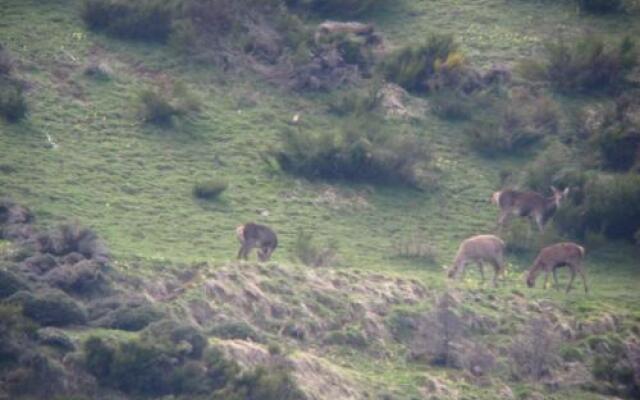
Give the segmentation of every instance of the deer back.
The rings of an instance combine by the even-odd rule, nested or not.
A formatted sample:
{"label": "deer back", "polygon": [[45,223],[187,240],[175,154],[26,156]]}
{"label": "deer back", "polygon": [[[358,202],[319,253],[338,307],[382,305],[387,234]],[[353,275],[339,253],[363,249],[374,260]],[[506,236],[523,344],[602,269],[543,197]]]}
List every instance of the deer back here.
{"label": "deer back", "polygon": [[242,233],[245,241],[252,241],[259,244],[262,247],[268,247],[275,248],[277,245],[277,237],[274,231],[270,228],[264,225],[257,224],[253,223],[248,223],[243,226],[243,231]]}

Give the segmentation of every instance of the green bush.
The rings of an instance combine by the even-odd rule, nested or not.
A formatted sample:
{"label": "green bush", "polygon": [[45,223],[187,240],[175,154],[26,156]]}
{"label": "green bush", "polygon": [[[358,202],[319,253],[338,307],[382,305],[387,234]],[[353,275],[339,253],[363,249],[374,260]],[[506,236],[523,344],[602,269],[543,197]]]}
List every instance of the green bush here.
{"label": "green bush", "polygon": [[534,96],[528,93],[506,93],[489,91],[475,95],[474,100],[477,109],[483,109],[482,114],[475,115],[471,120],[470,127],[467,131],[472,147],[479,152],[492,156],[503,154],[509,154],[526,149],[540,140],[546,135],[555,134],[558,129],[558,122],[559,118],[557,108],[554,103],[546,97]]}
{"label": "green bush", "polygon": [[582,207],[583,219],[586,229],[595,232],[602,232],[610,238],[624,238],[632,240],[635,233],[640,227],[640,176],[629,172],[629,174],[609,176],[597,176],[589,180],[584,187],[584,203]]}
{"label": "green bush", "polygon": [[8,122],[17,122],[25,117],[28,109],[24,95],[24,90],[22,85],[14,80],[7,77],[0,76],[0,113]]}
{"label": "green bush", "polygon": [[261,342],[265,340],[252,326],[245,322],[226,322],[213,327],[210,331],[211,335],[224,339],[234,339],[251,340],[257,342]]}
{"label": "green bush", "polygon": [[103,31],[111,35],[125,38],[158,41],[165,41],[171,32],[172,12],[171,2],[160,0],[85,0],[83,5],[82,18],[90,29],[98,31]]}
{"label": "green bush", "polygon": [[382,68],[385,76],[389,81],[394,82],[403,87],[408,91],[419,92],[424,92],[429,90],[430,86],[430,81],[436,74],[440,64],[450,65],[449,69],[453,69],[458,66],[462,61],[462,56],[457,50],[458,47],[451,35],[432,35],[423,45],[405,47],[392,54],[384,63]]}
{"label": "green bush", "polygon": [[433,182],[429,165],[431,158],[431,150],[427,140],[410,133],[404,133],[392,135],[384,133],[381,128],[382,122],[369,116],[365,118],[352,118],[339,130],[316,133],[301,130],[287,129],[282,132],[281,149],[276,151],[274,155],[283,170],[309,178],[336,179],[383,184],[400,184],[418,188],[425,188],[431,186]]}
{"label": "green bush", "polygon": [[291,375],[286,368],[279,366],[264,367],[260,366],[243,374],[235,382],[231,393],[227,392],[223,394],[223,398],[231,400],[303,400],[307,399],[304,393],[299,389]]}
{"label": "green bush", "polygon": [[35,296],[31,296],[26,299],[23,305],[23,314],[27,317],[32,319],[42,325],[47,326],[62,326],[86,323],[87,317],[87,313],[83,306],[75,301],[63,292],[57,291],[50,291]]}
{"label": "green bush", "polygon": [[166,315],[164,311],[157,306],[149,304],[136,307],[130,307],[120,308],[112,312],[107,319],[108,322],[106,323],[109,328],[129,331],[138,331],[143,329],[153,322],[160,320]]}
{"label": "green bush", "polygon": [[226,179],[220,178],[211,179],[202,181],[195,184],[193,190],[193,195],[198,198],[202,199],[211,200],[218,198],[228,187],[228,183]]}
{"label": "green bush", "polygon": [[331,242],[325,247],[318,245],[314,240],[312,233],[299,230],[296,236],[296,240],[293,249],[294,255],[299,261],[308,266],[319,267],[335,264],[337,256],[337,243]]}
{"label": "green bush", "polygon": [[591,34],[578,39],[574,44],[569,44],[565,38],[560,38],[554,43],[546,44],[545,59],[542,63],[530,60],[525,62],[521,67],[522,71],[531,78],[539,78],[547,80],[558,90],[564,92],[611,90],[619,88],[623,83],[627,72],[631,70],[637,63],[637,56],[635,48],[635,43],[630,37],[626,37],[616,44],[608,44],[598,37]]}
{"label": "green bush", "polygon": [[189,92],[185,85],[177,83],[170,88],[146,89],[139,94],[138,100],[140,107],[140,114],[143,121],[149,123],[161,126],[172,126],[176,119],[184,118],[195,114],[200,111],[201,103],[199,99]]}
{"label": "green bush", "polygon": [[578,0],[578,4],[580,9],[590,13],[599,14],[610,13],[622,10],[623,0]]}
{"label": "green bush", "polygon": [[28,289],[27,283],[13,273],[2,269],[0,269],[0,300],[8,297],[20,290]]}
{"label": "green bush", "polygon": [[548,192],[550,186],[575,188],[584,186],[586,178],[584,175],[581,164],[577,160],[576,155],[572,153],[571,149],[559,143],[554,143],[543,151],[531,162],[522,169],[521,176],[521,186],[542,193]]}
{"label": "green bush", "polygon": [[290,7],[304,8],[323,13],[330,14],[348,15],[352,16],[360,14],[369,10],[374,6],[381,4],[385,1],[383,0],[285,0],[285,3]]}

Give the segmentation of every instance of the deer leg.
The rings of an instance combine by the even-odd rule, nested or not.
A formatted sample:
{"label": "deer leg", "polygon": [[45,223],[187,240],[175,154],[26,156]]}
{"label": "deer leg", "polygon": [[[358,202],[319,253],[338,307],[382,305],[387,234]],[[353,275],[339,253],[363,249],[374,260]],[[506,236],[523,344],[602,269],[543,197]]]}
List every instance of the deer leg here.
{"label": "deer leg", "polygon": [[581,265],[578,269],[579,274],[580,274],[583,281],[585,292],[586,293],[588,293],[588,288],[587,284],[586,273],[583,269]]}
{"label": "deer leg", "polygon": [[539,232],[542,233],[544,229],[544,224],[543,217],[542,215],[538,215],[535,217],[535,221],[537,225]]}
{"label": "deer leg", "polygon": [[566,293],[568,294],[572,287],[573,282],[575,278],[576,273],[575,268],[574,266],[571,266],[571,275],[570,280],[568,286],[567,284]]}
{"label": "deer leg", "polygon": [[553,268],[553,274],[554,286],[557,291],[559,288],[559,284],[557,274],[557,268]]}
{"label": "deer leg", "polygon": [[498,220],[498,227],[496,227],[500,230],[503,228],[508,219],[510,215],[510,212],[501,212],[499,217]]}
{"label": "deer leg", "polygon": [[543,287],[546,290],[548,286],[549,270],[545,270],[545,277]]}
{"label": "deer leg", "polygon": [[494,268],[493,286],[494,288],[497,287],[497,283],[498,277],[501,273],[501,265],[499,262],[495,261],[493,261],[492,264]]}
{"label": "deer leg", "polygon": [[481,277],[481,281],[484,285],[485,279],[483,263],[481,262],[477,262],[477,266],[478,265]]}

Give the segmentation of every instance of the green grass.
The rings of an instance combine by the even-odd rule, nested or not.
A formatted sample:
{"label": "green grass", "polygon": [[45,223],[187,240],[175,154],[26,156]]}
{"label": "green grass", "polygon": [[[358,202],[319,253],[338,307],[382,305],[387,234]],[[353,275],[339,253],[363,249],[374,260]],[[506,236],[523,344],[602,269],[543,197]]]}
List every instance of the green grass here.
{"label": "green grass", "polygon": [[[603,312],[616,312],[640,321],[640,275],[637,266],[637,248],[615,242],[587,255],[591,293],[585,297],[578,279],[569,295],[553,290],[525,289],[522,274],[536,254],[508,259],[514,268],[505,287],[491,289],[488,282],[480,288],[475,268],[469,267],[467,282],[451,283],[444,278],[443,265],[450,265],[459,242],[468,236],[493,231],[497,212],[489,202],[490,193],[499,187],[499,170],[523,165],[526,159],[488,160],[469,151],[461,127],[427,114],[422,121],[397,123],[398,129],[415,129],[432,141],[442,187],[432,192],[340,182],[311,182],[286,175],[261,160],[261,154],[275,144],[279,133],[295,113],[301,113],[304,129],[331,130],[339,121],[323,111],[331,94],[293,95],[243,72],[226,73],[211,66],[191,65],[164,46],[119,41],[87,31],[75,9],[79,1],[6,0],[0,4],[0,38],[20,62],[16,74],[33,85],[26,95],[31,112],[26,120],[17,124],[0,123],[0,164],[12,166],[16,171],[0,170],[0,196],[9,196],[32,207],[43,225],[71,217],[95,229],[105,239],[122,266],[143,260],[142,274],[151,275],[155,264],[208,261],[217,266],[234,259],[237,249],[234,226],[250,220],[271,225],[279,235],[280,245],[273,258],[277,263],[292,263],[291,249],[299,229],[313,232],[319,243],[337,239],[343,268],[414,279],[437,290],[452,286],[507,298],[515,288],[533,300],[551,300],[570,313],[587,316]],[[464,52],[478,65],[513,62],[532,53],[544,41],[562,31],[572,35],[587,29],[610,36],[640,34],[632,16],[579,16],[573,7],[552,2],[486,0],[420,1],[403,0],[368,15],[392,44],[418,43],[430,33],[453,33],[460,41]],[[160,79],[181,80],[204,101],[199,117],[165,130],[143,124],[135,113],[137,93]],[[385,362],[354,352],[341,352],[327,357],[364,380],[406,398],[415,395],[425,372],[395,356]],[[437,249],[439,257],[432,265],[393,256],[393,241],[417,232]],[[224,177],[230,185],[218,202],[200,202],[191,193],[197,175]],[[82,68],[93,54],[112,66],[115,75],[109,81],[96,81],[83,75]],[[340,201],[331,203],[328,190],[336,190]],[[47,133],[57,143],[57,149],[47,146]],[[492,398],[490,393],[474,388],[480,398]],[[569,394],[556,394],[557,398],[576,398]]]}

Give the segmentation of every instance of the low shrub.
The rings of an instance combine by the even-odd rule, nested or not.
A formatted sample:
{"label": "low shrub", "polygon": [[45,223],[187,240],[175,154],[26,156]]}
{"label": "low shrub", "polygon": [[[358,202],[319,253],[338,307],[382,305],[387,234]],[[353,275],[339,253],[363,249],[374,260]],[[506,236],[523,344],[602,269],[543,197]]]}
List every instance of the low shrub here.
{"label": "low shrub", "polygon": [[74,222],[61,224],[48,232],[38,235],[36,239],[38,246],[38,250],[43,253],[50,253],[58,256],[62,256],[74,253],[78,253],[87,258],[92,259],[100,263],[105,263],[110,259],[109,251],[104,243],[92,229],[83,226],[77,223]]}
{"label": "low shrub", "polygon": [[84,0],[82,12],[82,18],[90,29],[97,31],[103,31],[110,35],[125,38],[158,41],[165,41],[171,32],[172,16],[172,3],[160,0],[136,0],[132,1],[114,0]]}
{"label": "low shrub", "polygon": [[323,342],[329,345],[336,345],[347,346],[352,347],[358,349],[363,349],[367,347],[368,343],[366,338],[359,330],[355,329],[346,329],[339,331],[333,331],[327,334]]}
{"label": "low shrub", "polygon": [[562,187],[577,188],[583,186],[586,178],[583,172],[583,168],[577,158],[572,152],[570,148],[558,143],[553,143],[543,151],[537,155],[535,159],[524,167],[522,171],[520,180],[521,186],[540,193],[548,192],[551,186]]}
{"label": "low shrub", "polygon": [[308,266],[317,267],[321,267],[330,265],[334,265],[337,261],[337,243],[331,242],[325,247],[318,245],[314,240],[313,233],[302,230],[298,230],[296,237],[296,240],[293,249],[294,255],[299,261]]}
{"label": "low shrub", "polygon": [[90,298],[101,297],[109,293],[111,287],[111,283],[107,276],[103,273],[101,265],[96,262],[88,260],[84,260],[72,265],[68,264],[55,268],[46,274],[45,279],[48,284],[64,291],[70,294]]}
{"label": "low shrub", "polygon": [[553,369],[559,364],[560,360],[558,353],[560,339],[553,329],[549,322],[543,319],[532,319],[529,323],[525,331],[516,338],[509,349],[509,356],[511,360],[512,374],[518,378],[530,378],[534,380],[538,380],[551,375]]}
{"label": "low shrub", "polygon": [[128,331],[139,331],[143,329],[153,322],[160,320],[166,315],[162,309],[152,304],[144,304],[133,307],[121,307],[113,311],[103,318],[101,318],[98,324],[99,326]]}
{"label": "low shrub", "polygon": [[438,253],[435,246],[420,234],[415,233],[405,237],[401,238],[394,243],[394,247],[395,255],[399,257],[425,261],[429,263],[435,263],[438,258]]}
{"label": "low shrub", "polygon": [[209,333],[214,336],[224,339],[234,339],[251,340],[257,342],[261,342],[265,340],[252,326],[245,322],[227,322],[218,325],[212,328]]}
{"label": "low shrub", "polygon": [[183,323],[170,319],[165,319],[160,321],[152,323],[143,331],[141,336],[144,340],[153,341],[157,343],[162,343],[166,346],[170,347],[174,347],[182,358],[201,359],[208,344],[206,336],[196,327],[187,323]]}
{"label": "low shrub", "polygon": [[274,366],[266,367],[260,366],[241,375],[233,384],[232,390],[223,392],[223,398],[231,400],[304,400],[308,398],[300,389],[291,375],[288,369],[282,366]]}
{"label": "low shrub", "polygon": [[543,62],[528,60],[521,65],[521,71],[530,78],[547,80],[558,90],[562,92],[572,92],[602,90],[614,90],[620,87],[624,81],[627,72],[631,70],[637,63],[637,56],[635,48],[635,43],[631,38],[626,37],[616,44],[608,44],[598,37],[591,34],[578,39],[574,44],[569,44],[565,38],[559,38],[557,42],[547,44]]}
{"label": "low shrub", "polygon": [[599,14],[604,14],[619,11],[623,8],[623,0],[578,0],[578,4],[580,9],[590,13]]}
{"label": "low shrub", "polygon": [[458,47],[451,35],[432,35],[424,44],[417,46],[408,46],[401,49],[392,54],[384,63],[382,68],[385,76],[389,81],[396,83],[409,91],[418,92],[425,92],[429,90],[431,85],[430,82],[436,75],[440,66],[444,64],[450,66],[450,70],[456,69],[462,62],[463,58],[457,50]]}
{"label": "low shrub", "polygon": [[21,290],[27,289],[28,287],[26,283],[19,277],[10,271],[0,269],[0,299],[4,299]]}
{"label": "low shrub", "polygon": [[193,191],[193,195],[198,198],[202,199],[211,200],[218,198],[228,187],[228,183],[226,179],[220,178],[215,178],[211,179],[198,182],[194,186]]}
{"label": "low shrub", "polygon": [[582,206],[583,219],[586,230],[603,233],[611,238],[624,238],[632,240],[635,233],[640,227],[640,176],[632,173],[622,175],[606,176],[595,176],[586,183],[584,189],[584,202]]}
{"label": "low shrub", "polygon": [[0,42],[0,77],[6,77],[10,75],[13,69],[14,62],[11,56],[4,46]]}
{"label": "low shrub", "polygon": [[161,126],[171,126],[178,119],[194,115],[201,110],[200,100],[193,95],[183,84],[175,84],[168,88],[148,89],[141,92],[138,98],[141,119],[145,122]]}
{"label": "low shrub", "polygon": [[16,122],[22,119],[26,116],[28,109],[24,93],[23,85],[19,82],[7,77],[0,76],[0,114],[9,122]]}
{"label": "low shrub", "polygon": [[433,185],[433,173],[430,169],[431,151],[429,144],[425,139],[410,133],[405,133],[392,135],[383,133],[381,129],[381,121],[369,118],[352,118],[340,130],[317,133],[291,129],[282,130],[281,148],[273,153],[282,170],[309,178],[336,179],[383,184],[401,184],[417,188],[424,189]]}
{"label": "low shrub", "polygon": [[546,136],[557,133],[559,121],[559,114],[555,105],[548,98],[532,95],[528,92],[514,91],[507,93],[489,91],[477,94],[474,100],[476,108],[484,110],[482,114],[474,115],[470,122],[471,127],[467,131],[471,145],[476,150],[490,156],[509,154],[526,149]]}
{"label": "low shrub", "polygon": [[30,296],[26,298],[23,304],[23,314],[27,317],[32,319],[42,325],[47,326],[63,326],[86,323],[87,317],[87,313],[83,306],[64,293],[59,291],[50,291],[34,296]]}
{"label": "low shrub", "polygon": [[285,0],[286,4],[291,7],[308,8],[314,11],[330,14],[348,15],[353,16],[360,14],[369,10],[374,6],[378,5],[384,2],[384,0]]}

